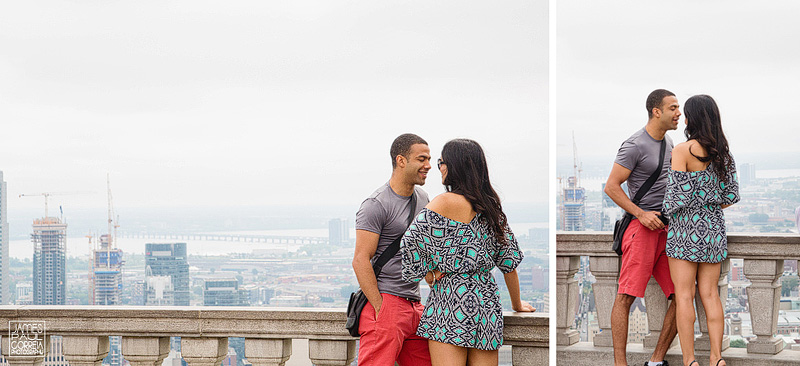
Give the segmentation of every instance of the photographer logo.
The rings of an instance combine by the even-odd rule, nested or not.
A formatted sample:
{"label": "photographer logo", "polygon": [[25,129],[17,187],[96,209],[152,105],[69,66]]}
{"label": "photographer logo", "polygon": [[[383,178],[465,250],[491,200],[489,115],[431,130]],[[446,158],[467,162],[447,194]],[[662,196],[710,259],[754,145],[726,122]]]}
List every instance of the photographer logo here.
{"label": "photographer logo", "polygon": [[44,356],[46,353],[45,347],[46,329],[45,321],[32,321],[9,321],[8,354],[9,357],[20,356]]}

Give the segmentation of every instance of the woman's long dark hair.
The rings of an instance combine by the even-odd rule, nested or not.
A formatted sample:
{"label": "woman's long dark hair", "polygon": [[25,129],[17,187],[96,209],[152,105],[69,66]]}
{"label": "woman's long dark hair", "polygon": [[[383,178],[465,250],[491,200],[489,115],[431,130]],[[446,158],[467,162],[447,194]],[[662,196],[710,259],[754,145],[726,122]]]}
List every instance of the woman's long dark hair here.
{"label": "woman's long dark hair", "polygon": [[712,168],[720,180],[727,183],[727,171],[732,168],[733,162],[729,149],[727,140],[722,129],[720,113],[716,103],[712,97],[707,95],[697,95],[690,98],[686,101],[684,111],[687,124],[685,131],[685,135],[688,140],[696,140],[707,152],[707,157],[699,157],[690,151],[691,154],[702,162],[711,162]]}
{"label": "woman's long dark hair", "polygon": [[507,217],[503,212],[499,197],[490,182],[485,155],[481,147],[476,141],[468,139],[455,139],[446,143],[442,150],[442,159],[447,168],[447,173],[443,183],[447,191],[462,195],[471,203],[473,209],[480,214],[491,229],[496,240],[503,246],[507,243],[506,233]]}

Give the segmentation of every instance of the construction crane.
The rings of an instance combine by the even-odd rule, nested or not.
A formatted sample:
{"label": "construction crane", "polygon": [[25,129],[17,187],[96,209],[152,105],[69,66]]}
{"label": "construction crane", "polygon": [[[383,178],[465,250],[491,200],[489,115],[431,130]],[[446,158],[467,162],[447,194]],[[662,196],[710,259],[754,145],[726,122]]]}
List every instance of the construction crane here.
{"label": "construction crane", "polygon": [[48,200],[50,196],[76,195],[77,194],[88,194],[92,192],[43,192],[45,193],[29,194],[20,194],[19,197],[43,196],[45,201],[45,218],[49,217],[48,204]]}

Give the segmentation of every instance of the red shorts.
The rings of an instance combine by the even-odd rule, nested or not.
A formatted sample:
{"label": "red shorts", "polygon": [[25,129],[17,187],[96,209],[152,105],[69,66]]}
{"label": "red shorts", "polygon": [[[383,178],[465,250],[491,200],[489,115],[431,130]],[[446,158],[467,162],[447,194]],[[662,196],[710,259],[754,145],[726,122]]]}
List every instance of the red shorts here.
{"label": "red shorts", "polygon": [[666,297],[674,295],[674,286],[670,276],[668,258],[665,253],[667,232],[666,228],[657,230],[651,230],[643,226],[638,219],[632,219],[624,234],[622,244],[623,253],[619,279],[618,293],[631,295],[637,297],[644,297],[646,288],[651,275],[656,279]]}
{"label": "red shorts", "polygon": [[358,364],[372,366],[394,366],[396,361],[400,366],[430,366],[431,362],[428,347],[428,340],[416,335],[417,329],[424,306],[419,302],[415,302],[393,295],[382,293],[382,302],[381,309],[376,320],[375,310],[368,301],[361,314],[359,325],[360,338],[358,354]]}

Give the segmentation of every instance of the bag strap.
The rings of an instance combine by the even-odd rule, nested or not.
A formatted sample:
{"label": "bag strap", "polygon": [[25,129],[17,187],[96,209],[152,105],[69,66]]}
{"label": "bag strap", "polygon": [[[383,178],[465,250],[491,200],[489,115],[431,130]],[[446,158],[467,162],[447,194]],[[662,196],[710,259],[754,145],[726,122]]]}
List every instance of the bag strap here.
{"label": "bag strap", "polygon": [[637,205],[653,185],[660,175],[662,170],[666,146],[666,135],[661,142],[658,168],[654,171],[645,183],[641,186],[632,202]]}
{"label": "bag strap", "polygon": [[[400,248],[400,244],[401,240],[404,235],[405,231],[390,244],[378,258],[373,265],[373,271],[374,269],[376,280],[382,270],[382,267],[398,252]],[[411,197],[411,207],[408,216],[407,221],[408,225],[410,225],[415,216],[416,206],[417,201],[416,192],[414,191]]]}

